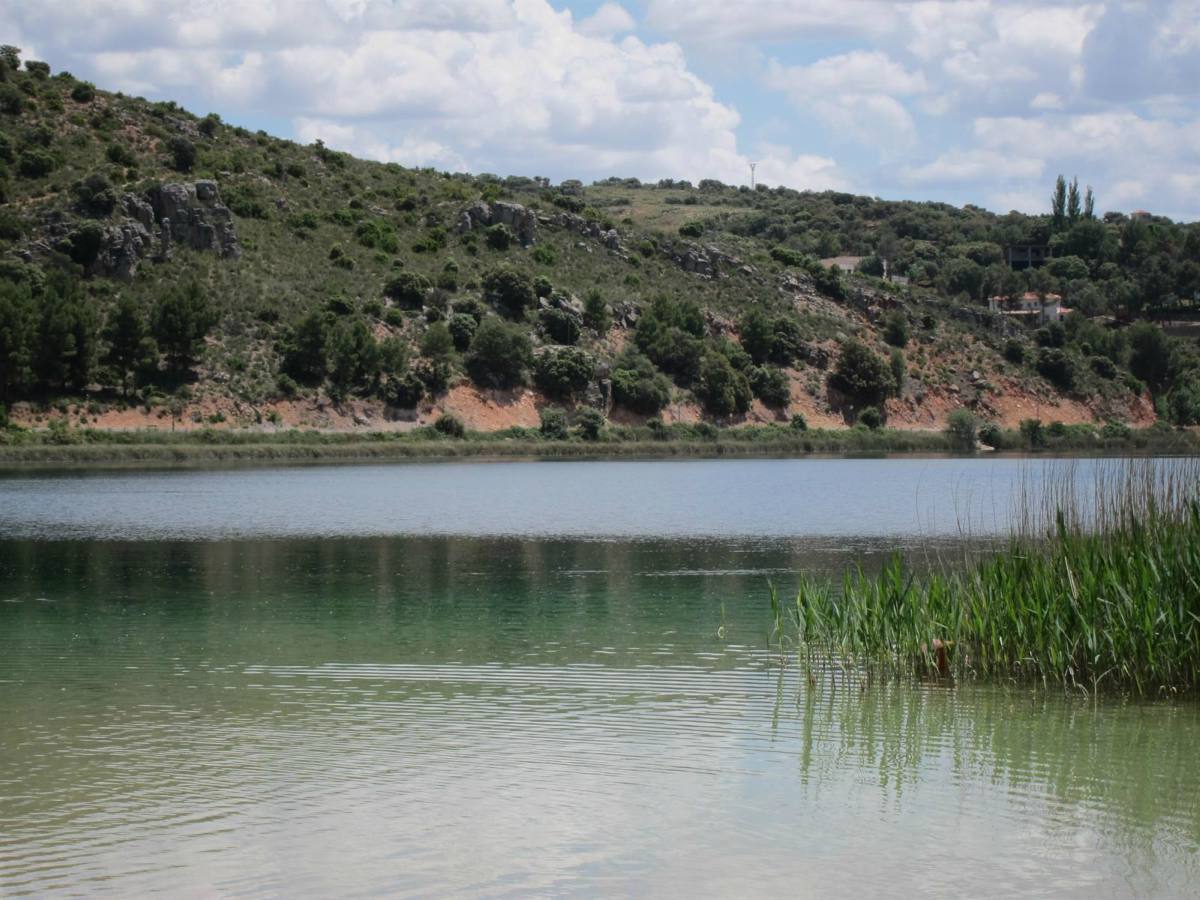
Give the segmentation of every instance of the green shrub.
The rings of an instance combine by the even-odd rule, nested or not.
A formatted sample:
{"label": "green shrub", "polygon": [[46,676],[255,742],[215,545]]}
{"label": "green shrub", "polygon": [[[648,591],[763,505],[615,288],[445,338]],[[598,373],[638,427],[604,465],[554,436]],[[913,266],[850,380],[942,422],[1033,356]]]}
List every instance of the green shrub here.
{"label": "green shrub", "polygon": [[818,266],[813,276],[815,287],[822,293],[837,301],[845,299],[845,289],[842,277],[838,268],[834,266],[826,267]]}
{"label": "green shrub", "polygon": [[503,312],[512,318],[520,318],[526,310],[536,304],[536,297],[531,279],[527,274],[502,265],[486,273],[483,280],[483,285],[488,301],[494,304]]}
{"label": "green shrub", "polygon": [[606,422],[604,415],[598,410],[592,407],[585,407],[578,412],[575,418],[575,422],[581,437],[586,441],[595,441],[601,439]]}
{"label": "green shrub", "polygon": [[678,228],[679,235],[690,238],[698,238],[702,236],[704,232],[704,226],[698,222],[688,222]]}
{"label": "green shrub", "polygon": [[485,240],[487,244],[491,249],[499,251],[505,251],[509,249],[512,244],[514,239],[511,230],[505,224],[496,224],[488,228],[485,233]]}
{"label": "green shrub", "polygon": [[558,258],[557,254],[552,247],[544,245],[539,245],[532,250],[531,256],[534,261],[542,265],[548,266],[552,266],[556,265]]}
{"label": "green shrub", "polygon": [[725,355],[711,351],[706,353],[701,364],[697,395],[706,410],[713,415],[724,416],[745,412],[749,409],[752,393],[749,381],[743,373],[736,370]]}
{"label": "green shrub", "polygon": [[637,345],[650,359],[664,371],[691,382],[699,376],[701,360],[704,354],[704,343],[701,339],[707,330],[701,308],[693,301],[660,296],[655,298],[639,319],[636,328],[634,338]]}
{"label": "green shrub", "polygon": [[433,427],[441,434],[453,438],[464,438],[466,431],[464,423],[457,417],[452,414],[445,413],[435,422]]}
{"label": "green shrub", "polygon": [[424,304],[426,295],[432,286],[427,278],[417,273],[402,271],[389,280],[384,287],[384,294],[400,306],[407,309],[418,309]]}
{"label": "green shrub", "polygon": [[608,305],[603,296],[599,291],[593,288],[586,293],[584,300],[584,309],[583,318],[586,325],[602,334],[608,331],[611,324],[611,316]]}
{"label": "green shrub", "polygon": [[115,189],[107,177],[101,173],[93,173],[72,185],[71,191],[82,211],[89,215],[104,216],[110,215],[116,205],[117,197]]}
{"label": "green shrub", "polygon": [[1045,430],[1042,423],[1039,419],[1027,419],[1020,422],[1020,432],[1023,440],[1027,448],[1031,450],[1040,448],[1045,446],[1046,440]]}
{"label": "green shrub", "polygon": [[978,421],[975,415],[967,409],[959,408],[951,412],[947,421],[946,432],[955,448],[964,451],[973,450],[976,445],[978,426]]}
{"label": "green shrub", "polygon": [[871,430],[877,430],[883,426],[884,422],[883,416],[879,408],[873,406],[869,406],[860,411],[857,422]]}
{"label": "green shrub", "polygon": [[79,103],[89,103],[93,101],[95,97],[95,86],[89,82],[85,81],[80,81],[75,84],[70,95],[73,100]]}
{"label": "green shrub", "polygon": [[415,371],[408,371],[401,374],[390,377],[383,387],[383,397],[389,405],[402,409],[413,409],[419,404],[426,394],[426,385]]}
{"label": "green shrub", "polygon": [[883,337],[886,342],[894,347],[903,348],[907,345],[909,338],[908,320],[900,310],[894,310],[885,317],[883,331]]}
{"label": "green shrub", "polygon": [[456,312],[451,315],[447,323],[455,349],[461,352],[466,351],[469,347],[479,324],[474,317],[465,313]]}
{"label": "green shrub", "polygon": [[432,324],[426,329],[420,340],[420,352],[422,356],[435,361],[446,361],[453,357],[456,346],[451,330],[445,322],[438,321]]}
{"label": "green shrub", "polygon": [[790,402],[790,384],[786,375],[781,369],[770,366],[754,367],[749,368],[749,380],[753,394],[769,407],[776,408],[786,407]]}
{"label": "green shrub", "polygon": [[612,388],[615,402],[633,412],[650,415],[657,413],[670,401],[670,383],[654,366],[648,358],[632,350],[627,350],[614,363],[612,374]]}
{"label": "green shrub", "polygon": [[47,176],[58,167],[58,159],[50,152],[38,149],[27,149],[20,152],[17,165],[18,172],[22,177],[31,178],[39,178]]}
{"label": "green shrub", "polygon": [[523,329],[490,315],[481,322],[475,334],[465,361],[467,370],[476,383],[487,386],[512,387],[525,383],[532,353],[530,341]]}
{"label": "green shrub", "polygon": [[1075,376],[1074,360],[1064,351],[1056,348],[1044,348],[1039,351],[1036,364],[1037,371],[1050,382],[1062,390],[1069,390],[1074,386]]}
{"label": "green shrub", "polygon": [[578,342],[580,335],[580,322],[571,312],[557,308],[543,309],[539,314],[539,322],[545,335],[558,344],[573,345]]}
{"label": "green shrub", "polygon": [[170,157],[170,163],[178,172],[187,173],[193,170],[197,157],[197,151],[191,141],[181,136],[175,136],[166,144]]}
{"label": "green shrub", "polygon": [[546,407],[540,411],[540,424],[539,431],[543,438],[551,440],[568,440],[569,434],[566,413],[561,408],[553,407]]}
{"label": "green shrub", "polygon": [[1024,362],[1025,354],[1025,347],[1020,341],[1013,339],[1009,339],[1006,343],[1004,349],[1004,358],[1011,363],[1019,365]]}
{"label": "green shrub", "polygon": [[808,424],[805,416],[801,413],[794,413],[790,420],[790,428],[796,432],[804,432],[808,430]]}
{"label": "green shrub", "polygon": [[881,358],[859,341],[851,340],[843,344],[836,367],[830,379],[833,386],[857,404],[865,406],[880,404],[891,391],[894,383],[888,367]]}
{"label": "green shrub", "polygon": [[534,364],[535,381],[540,389],[549,396],[558,399],[568,399],[584,391],[594,376],[594,362],[591,355],[582,350],[572,347],[565,347],[557,350],[548,350],[537,357]]}

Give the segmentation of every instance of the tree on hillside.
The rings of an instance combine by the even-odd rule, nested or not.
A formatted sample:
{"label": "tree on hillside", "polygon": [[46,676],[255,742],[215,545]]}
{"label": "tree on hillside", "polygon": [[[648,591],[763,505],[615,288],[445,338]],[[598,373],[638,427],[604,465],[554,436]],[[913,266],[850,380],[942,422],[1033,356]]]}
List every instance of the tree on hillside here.
{"label": "tree on hillside", "polygon": [[1073,177],[1068,189],[1066,213],[1069,225],[1074,225],[1080,218],[1082,212],[1081,205],[1081,199],[1077,177]]}
{"label": "tree on hillside", "polygon": [[157,361],[157,346],[152,337],[142,305],[128,293],[119,298],[105,325],[104,336],[109,346],[103,360],[120,380],[122,394],[127,396],[132,378],[138,370],[148,367]]}
{"label": "tree on hillside", "polygon": [[487,386],[510,387],[524,384],[532,356],[532,348],[528,335],[518,325],[505,322],[494,315],[484,319],[477,329],[465,361],[468,372],[476,383]]}
{"label": "tree on hillside", "polygon": [[1065,178],[1061,173],[1056,180],[1055,187],[1051,197],[1051,210],[1053,227],[1055,231],[1061,230],[1066,220],[1067,194],[1067,187]]}
{"label": "tree on hillside", "polygon": [[862,406],[881,404],[892,390],[893,383],[888,364],[858,340],[850,340],[843,345],[836,367],[830,378],[832,385],[856,404]]}
{"label": "tree on hillside", "polygon": [[28,387],[33,377],[33,357],[37,326],[37,307],[29,285],[0,280],[0,401],[6,404],[19,392]]}
{"label": "tree on hillside", "polygon": [[40,298],[41,313],[35,362],[35,371],[41,384],[48,387],[82,391],[87,387],[93,376],[97,353],[97,325],[94,309],[82,292],[79,281],[64,271],[55,271],[48,280]]}
{"label": "tree on hillside", "polygon": [[216,315],[207,295],[198,282],[193,281],[169,290],[159,299],[153,318],[152,333],[167,360],[168,365],[175,373],[182,373],[191,367],[201,350],[208,332],[216,324]]}

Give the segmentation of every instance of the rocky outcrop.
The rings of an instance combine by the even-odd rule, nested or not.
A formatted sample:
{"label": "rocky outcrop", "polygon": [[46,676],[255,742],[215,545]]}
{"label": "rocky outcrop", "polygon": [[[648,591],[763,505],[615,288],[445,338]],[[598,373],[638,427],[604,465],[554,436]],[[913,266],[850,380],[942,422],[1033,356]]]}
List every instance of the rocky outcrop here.
{"label": "rocky outcrop", "polygon": [[232,212],[220,202],[216,183],[211,181],[198,181],[192,184],[166,184],[149,192],[149,199],[156,220],[162,227],[162,234],[171,242],[202,251],[211,250],[226,258],[240,258],[242,250],[234,229]]}
{"label": "rocky outcrop", "polygon": [[475,201],[459,213],[458,230],[462,233],[476,228],[496,225],[504,225],[511,229],[515,236],[522,244],[528,246],[536,241],[537,216],[532,211],[519,204],[509,202],[499,201],[489,204],[482,201]]}
{"label": "rocky outcrop", "polygon": [[673,244],[663,244],[658,249],[676,265],[685,271],[709,279],[718,277],[734,269],[740,269],[743,264],[739,259],[726,253],[711,244],[707,246],[685,241],[681,241]]}
{"label": "rocky outcrop", "polygon": [[[114,221],[101,222],[91,221],[74,225],[62,219],[47,222],[45,248],[65,251],[82,264],[88,274],[130,280],[135,276],[140,263],[147,259],[162,261],[170,258],[175,243],[200,251],[213,251],[226,258],[238,259],[242,251],[234,227],[232,213],[220,201],[216,183],[209,181],[200,181],[193,184],[169,184],[153,189],[143,196],[127,193],[119,200]],[[30,249],[36,252],[40,246],[34,245]]]}

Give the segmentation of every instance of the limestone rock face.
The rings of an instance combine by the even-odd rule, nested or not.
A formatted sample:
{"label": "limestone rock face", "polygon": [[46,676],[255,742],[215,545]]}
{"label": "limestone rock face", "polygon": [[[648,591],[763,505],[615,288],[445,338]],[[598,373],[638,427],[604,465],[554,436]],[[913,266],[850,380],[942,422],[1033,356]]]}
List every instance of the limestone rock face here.
{"label": "limestone rock face", "polygon": [[241,257],[242,249],[235,232],[231,210],[220,203],[217,185],[211,181],[198,181],[191,184],[166,184],[149,192],[149,200],[158,223],[165,226],[164,231],[171,241],[200,251],[211,250],[219,253],[222,257],[235,259]]}
{"label": "limestone rock face", "polygon": [[527,246],[535,242],[536,236],[537,217],[532,211],[519,204],[501,201],[497,201],[489,205],[482,201],[475,201],[460,212],[458,219],[458,231],[464,232],[481,227],[502,224],[510,228],[521,243]]}

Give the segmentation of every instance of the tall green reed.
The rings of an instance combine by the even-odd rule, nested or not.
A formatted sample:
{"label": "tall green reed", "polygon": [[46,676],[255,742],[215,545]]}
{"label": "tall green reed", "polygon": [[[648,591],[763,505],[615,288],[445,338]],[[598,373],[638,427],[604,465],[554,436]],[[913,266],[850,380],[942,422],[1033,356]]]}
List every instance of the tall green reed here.
{"label": "tall green reed", "polygon": [[1016,524],[1006,550],[989,559],[959,568],[943,566],[920,577],[897,555],[875,576],[856,568],[847,572],[840,585],[803,578],[792,606],[783,605],[772,589],[776,640],[810,666],[822,661],[898,676],[944,672],[955,676],[1036,680],[1094,691],[1110,687],[1140,694],[1190,692],[1200,688],[1200,464],[1195,460],[1132,460],[1099,464],[1090,485],[1071,472],[1024,481],[1018,490]]}

